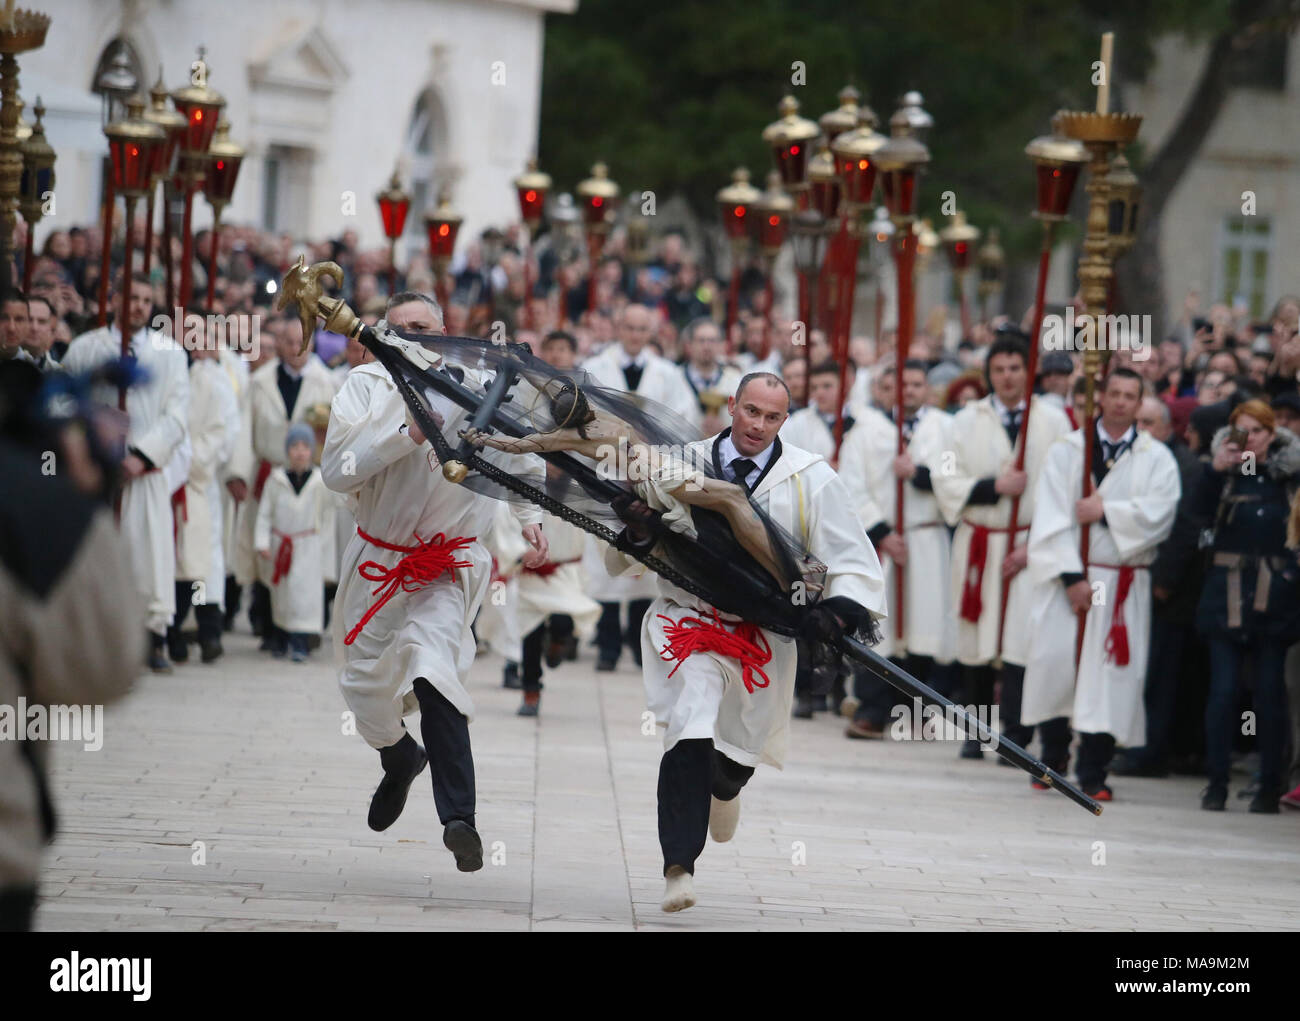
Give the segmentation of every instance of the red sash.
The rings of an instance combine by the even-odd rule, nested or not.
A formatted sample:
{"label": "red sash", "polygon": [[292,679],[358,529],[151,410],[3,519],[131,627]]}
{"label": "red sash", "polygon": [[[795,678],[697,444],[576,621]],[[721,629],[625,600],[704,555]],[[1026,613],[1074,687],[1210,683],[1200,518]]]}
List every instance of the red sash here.
{"label": "red sash", "polygon": [[762,669],[771,659],[771,649],[760,628],[751,622],[742,621],[730,632],[719,618],[716,609],[701,613],[707,620],[696,617],[685,617],[678,621],[659,613],[659,618],[667,622],[664,628],[666,643],[658,653],[665,662],[677,660],[677,664],[668,676],[672,676],[684,661],[694,652],[707,651],[738,660],[742,666],[742,678],[748,692],[753,694],[755,687],[766,688],[771,681]]}
{"label": "red sash", "polygon": [[285,533],[272,529],[273,534],[281,536],[281,541],[274,560],[274,568],[271,584],[275,585],[290,572],[293,559],[293,539],[316,534],[316,529],[308,530],[296,533]]}
{"label": "red sash", "polygon": [[415,535],[417,546],[402,546],[388,543],[368,535],[358,525],[357,532],[366,541],[383,549],[405,554],[391,569],[375,561],[367,561],[358,566],[358,573],[367,580],[379,582],[372,594],[377,597],[361,619],[351,630],[345,638],[344,644],[351,645],[373,616],[400,590],[408,592],[416,591],[430,584],[445,572],[455,581],[455,569],[472,567],[472,562],[455,560],[456,552],[473,543],[477,537],[456,537],[448,541],[443,533],[438,533],[427,543]]}
{"label": "red sash", "polygon": [[1130,661],[1130,653],[1127,629],[1124,618],[1123,610],[1130,591],[1136,570],[1147,568],[1143,565],[1136,566],[1103,564],[1090,562],[1089,566],[1101,567],[1118,571],[1117,587],[1112,608],[1111,621],[1105,644],[1106,658],[1119,666],[1127,666]]}
{"label": "red sash", "polygon": [[260,501],[265,484],[273,467],[273,465],[268,460],[262,460],[259,465],[258,471],[253,486],[253,495],[255,499]]}
{"label": "red sash", "polygon": [[186,491],[186,484],[182,483],[171,495],[170,501],[173,514],[173,538],[174,544],[178,542],[179,536],[179,526],[182,521],[188,522],[188,513]]}
{"label": "red sash", "polygon": [[[1012,531],[1010,527],[998,528],[982,526],[963,519],[973,530],[970,543],[960,608],[960,618],[966,621],[977,624],[982,614],[982,586],[988,551],[988,538],[991,533],[1007,534]],[[1016,527],[1016,532],[1028,530],[1029,524]]]}

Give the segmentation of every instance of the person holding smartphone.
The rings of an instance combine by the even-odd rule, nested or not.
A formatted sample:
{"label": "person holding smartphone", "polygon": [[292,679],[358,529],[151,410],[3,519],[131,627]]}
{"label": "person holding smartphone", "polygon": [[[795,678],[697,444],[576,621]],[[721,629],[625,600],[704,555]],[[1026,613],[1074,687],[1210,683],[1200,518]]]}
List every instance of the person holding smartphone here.
{"label": "person holding smartphone", "polygon": [[1211,679],[1205,719],[1208,786],[1203,794],[1202,809],[1216,811],[1225,809],[1233,734],[1243,722],[1236,712],[1236,687],[1243,662],[1252,657],[1255,723],[1260,755],[1259,788],[1249,807],[1252,813],[1277,813],[1283,789],[1282,760],[1286,714],[1283,661],[1288,647],[1300,638],[1300,571],[1295,550],[1287,547],[1287,524],[1292,500],[1300,486],[1300,438],[1277,425],[1273,409],[1256,398],[1238,405],[1211,441],[1211,460],[1205,465],[1199,488],[1200,510],[1212,524],[1203,543],[1209,549],[1209,566],[1197,613],[1197,626],[1209,645]]}

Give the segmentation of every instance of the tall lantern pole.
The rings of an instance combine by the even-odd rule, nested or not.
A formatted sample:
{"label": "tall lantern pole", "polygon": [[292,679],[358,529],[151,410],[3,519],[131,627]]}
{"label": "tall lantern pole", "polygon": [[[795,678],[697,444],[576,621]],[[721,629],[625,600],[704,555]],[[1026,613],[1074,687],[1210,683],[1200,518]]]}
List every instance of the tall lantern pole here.
{"label": "tall lantern pole", "polygon": [[535,329],[535,318],[533,312],[533,283],[531,275],[532,248],[541,220],[546,199],[552,187],[552,180],[550,176],[539,171],[536,158],[531,158],[528,162],[526,171],[514,180],[513,184],[516,190],[521,212],[521,217],[528,234],[528,249],[524,254],[523,262],[524,282],[524,326],[529,329]]}
{"label": "tall lantern pole", "polygon": [[795,203],[782,188],[779,176],[775,170],[768,174],[767,188],[754,205],[754,210],[757,215],[757,238],[764,271],[767,309],[764,321],[763,346],[761,351],[755,353],[760,361],[768,358],[771,348],[771,331],[774,298],[772,272],[775,261],[789,231],[790,218],[795,212]]}
{"label": "tall lantern pole", "polygon": [[[130,306],[135,202],[148,193],[156,160],[156,149],[166,143],[165,134],[159,127],[143,118],[144,101],[142,96],[132,96],[127,103],[127,117],[107,126],[105,132],[109,141],[115,191],[124,198],[126,207],[124,260],[122,283],[122,306],[119,327],[121,335],[121,357],[128,358],[130,343]],[[119,409],[126,411],[126,388],[123,384],[119,389]]]}
{"label": "tall lantern pole", "polygon": [[[1035,164],[1036,206],[1033,215],[1043,223],[1041,248],[1030,338],[1026,386],[1026,410],[1020,421],[1016,455],[1016,470],[1023,471],[1026,457],[1029,421],[1033,407],[1032,390],[1036,378],[1045,301],[1045,288],[1049,272],[1053,232],[1056,224],[1068,219],[1068,209],[1080,171],[1088,159],[1087,151],[1078,141],[1056,133],[1033,139],[1024,150]],[[1012,498],[1009,549],[1014,547],[1020,519],[1021,494]],[[998,652],[1000,656],[1010,586],[1003,586],[999,614]]]}
{"label": "tall lantern pole", "polygon": [[[1113,33],[1104,33],[1102,42],[1101,59],[1105,75],[1099,88],[1095,111],[1063,111],[1057,114],[1056,123],[1062,134],[1083,143],[1090,155],[1086,190],[1090,198],[1085,238],[1078,272],[1085,311],[1081,324],[1084,328],[1085,347],[1083,356],[1085,385],[1084,460],[1081,493],[1085,498],[1092,494],[1092,443],[1088,430],[1092,428],[1096,379],[1103,366],[1102,350],[1107,339],[1099,336],[1113,274],[1114,251],[1109,230],[1109,190],[1107,181],[1112,156],[1121,148],[1135,141],[1143,118],[1139,115],[1109,112]],[[1080,554],[1083,567],[1087,572],[1090,540],[1089,525],[1081,526]],[[1076,671],[1081,653],[1086,614],[1080,613],[1076,636]]]}
{"label": "tall lantern pole", "polygon": [[[913,229],[916,218],[918,180],[921,168],[929,162],[930,154],[925,145],[912,134],[913,126],[897,113],[891,120],[892,138],[877,152],[876,163],[881,173],[885,202],[896,230],[895,261],[897,279],[898,317],[896,344],[896,389],[895,414],[897,426],[897,454],[901,456],[906,448],[902,378],[914,328],[915,302],[913,290],[913,279],[917,249],[917,237]],[[901,644],[904,634],[904,569],[896,563],[895,572],[897,612],[895,616],[896,636]],[[901,537],[904,533],[904,484],[901,478],[896,480],[895,530]]]}
{"label": "tall lantern pole", "polygon": [[591,176],[578,184],[575,191],[581,203],[586,227],[589,265],[588,284],[588,312],[595,312],[597,301],[597,278],[599,257],[615,218],[615,201],[620,193],[617,184],[609,178],[606,164],[598,162],[592,166]]}
{"label": "tall lantern pole", "polygon": [[222,213],[231,200],[245,152],[242,147],[229,140],[229,123],[223,117],[219,122],[215,138],[209,147],[204,190],[213,211],[213,221],[211,247],[211,270],[208,275],[207,304],[210,309],[214,304],[217,260],[220,237],[220,222]]}
{"label": "tall lantern pole", "polygon": [[190,84],[173,92],[171,97],[177,112],[186,118],[187,126],[181,141],[180,177],[183,202],[182,238],[183,251],[178,303],[182,308],[190,304],[192,286],[193,250],[192,210],[194,195],[203,182],[207,152],[215,133],[221,110],[225,105],[225,98],[207,86],[208,66],[201,46],[198,59],[193,66]]}
{"label": "tall lantern pole", "polygon": [[958,292],[961,324],[963,338],[969,338],[971,333],[971,322],[965,280],[972,261],[974,246],[980,235],[980,230],[968,223],[963,212],[956,210],[949,225],[938,233],[948,257]]}
{"label": "tall lantern pole", "polygon": [[800,281],[799,315],[803,330],[804,388],[799,400],[806,406],[808,399],[808,381],[811,310],[817,299],[816,291],[825,249],[826,225],[825,219],[816,209],[808,208],[796,212],[791,221],[792,243],[795,265]]}
{"label": "tall lantern pole", "polygon": [[5,19],[0,19],[0,287],[6,290],[12,286],[13,276],[12,245],[20,196],[23,159],[17,134],[20,116],[17,54],[43,47],[50,22],[49,16],[25,10],[14,10],[12,0],[8,0]]}
{"label": "tall lantern pole", "polygon": [[173,298],[171,239],[171,222],[168,212],[175,158],[187,129],[187,120],[167,105],[168,94],[162,79],[162,70],[160,66],[158,79],[150,92],[151,104],[144,114],[145,119],[158,126],[166,135],[165,145],[156,148],[156,164],[149,193],[146,197],[146,216],[143,271],[147,274],[151,271],[155,188],[160,182],[163,187],[163,258],[166,277],[166,298],[170,315]]}
{"label": "tall lantern pole", "polygon": [[390,262],[388,272],[389,296],[396,294],[396,242],[403,234],[411,202],[410,196],[401,188],[398,169],[395,168],[386,188],[376,195],[384,233],[389,242]]}
{"label": "tall lantern pole", "polygon": [[[836,171],[841,182],[846,244],[843,309],[834,350],[841,366],[840,395],[845,398],[859,255],[864,232],[861,215],[871,204],[878,172],[877,156],[888,140],[874,129],[875,115],[868,107],[858,108],[859,126],[836,137],[831,146],[834,155]],[[837,411],[836,436],[836,459],[842,440],[842,401]]]}
{"label": "tall lantern pole", "polygon": [[739,167],[733,172],[731,184],[719,190],[716,196],[722,227],[730,245],[731,271],[726,316],[725,342],[730,347],[733,329],[737,316],[741,270],[746,256],[757,215],[755,208],[763,194],[750,183],[750,174],[747,168]]}
{"label": "tall lantern pole", "polygon": [[20,194],[20,207],[27,226],[27,232],[24,262],[23,288],[24,294],[30,290],[34,249],[34,239],[35,227],[43,215],[45,196],[53,192],[54,183],[55,152],[46,139],[42,122],[45,109],[38,95],[34,109],[35,122],[28,137],[22,144],[23,166]]}
{"label": "tall lantern pole", "polygon": [[445,282],[446,273],[450,265],[462,217],[452,208],[448,191],[444,190],[439,197],[439,204],[434,211],[426,213],[424,217],[428,239],[431,266],[435,275],[435,287],[436,295],[445,312],[449,299]]}

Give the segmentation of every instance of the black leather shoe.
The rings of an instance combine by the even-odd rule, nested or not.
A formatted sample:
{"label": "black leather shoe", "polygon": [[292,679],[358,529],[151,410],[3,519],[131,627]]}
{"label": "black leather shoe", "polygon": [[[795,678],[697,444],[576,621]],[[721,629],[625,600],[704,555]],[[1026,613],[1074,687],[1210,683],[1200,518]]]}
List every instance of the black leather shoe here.
{"label": "black leather shoe", "polygon": [[503,687],[507,689],[517,690],[522,688],[522,682],[519,675],[519,664],[512,662],[507,662],[503,670]]}
{"label": "black leather shoe", "polygon": [[963,741],[960,753],[960,758],[965,759],[982,760],[984,756],[983,751],[978,741],[970,739]]}
{"label": "black leather shoe", "polygon": [[792,713],[792,717],[798,719],[813,719],[813,704],[810,696],[800,695],[796,695],[794,707]]}
{"label": "black leather shoe", "polygon": [[443,838],[444,844],[454,854],[458,870],[464,872],[478,871],[483,867],[482,842],[474,827],[464,820],[454,820],[445,826]]}
{"label": "black leather shoe", "polygon": [[1279,789],[1268,787],[1261,785],[1251,802],[1249,808],[1250,813],[1265,814],[1278,814],[1280,810],[1279,800],[1283,792]]}
{"label": "black leather shoe", "polygon": [[171,664],[161,651],[155,650],[150,655],[148,662],[149,669],[154,673],[163,674],[169,674],[173,673],[173,668]]}
{"label": "black leather shoe", "polygon": [[595,668],[597,672],[613,672],[617,666],[617,661],[609,659],[602,658],[598,660]]}
{"label": "black leather shoe", "polygon": [[173,639],[169,637],[167,641],[167,647],[170,660],[174,663],[185,663],[188,659],[188,647],[186,642],[183,638],[179,636]]}
{"label": "black leather shoe", "polygon": [[1224,811],[1226,806],[1227,794],[1226,786],[1211,784],[1202,792],[1201,809],[1208,811]]}
{"label": "black leather shoe", "polygon": [[411,784],[427,765],[427,756],[424,750],[408,733],[398,744],[379,750],[385,773],[371,799],[368,817],[368,826],[373,830],[382,832],[395,822],[404,808]]}
{"label": "black leather shoe", "polygon": [[209,642],[200,643],[200,658],[202,663],[209,664],[214,662],[223,655],[224,651],[220,641],[211,641]]}

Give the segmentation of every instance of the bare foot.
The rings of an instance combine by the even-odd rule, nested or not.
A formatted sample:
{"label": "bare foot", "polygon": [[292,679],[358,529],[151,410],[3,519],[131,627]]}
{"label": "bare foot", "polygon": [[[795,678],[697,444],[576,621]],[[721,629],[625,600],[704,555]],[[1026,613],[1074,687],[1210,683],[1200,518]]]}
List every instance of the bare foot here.
{"label": "bare foot", "polygon": [[709,821],[709,829],[712,839],[716,842],[722,843],[731,840],[736,830],[740,813],[740,807],[739,796],[727,801],[722,801],[715,797],[711,798]]}

